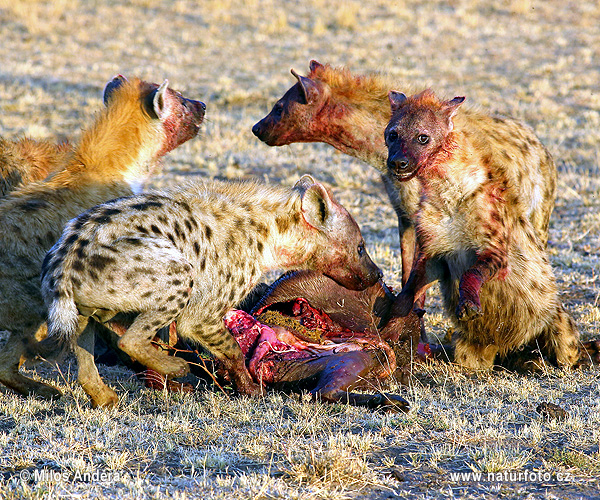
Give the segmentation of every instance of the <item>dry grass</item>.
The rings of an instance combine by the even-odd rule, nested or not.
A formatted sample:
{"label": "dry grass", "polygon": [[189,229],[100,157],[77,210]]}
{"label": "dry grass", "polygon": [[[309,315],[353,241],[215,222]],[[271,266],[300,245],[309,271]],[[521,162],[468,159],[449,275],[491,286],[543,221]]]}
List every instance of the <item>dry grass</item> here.
{"label": "dry grass", "polygon": [[[304,144],[270,149],[255,139],[249,129],[293,82],[290,67],[304,73],[311,58],[360,71],[386,71],[402,82],[433,85],[441,95],[462,95],[485,108],[522,119],[535,128],[559,165],[559,196],[550,231],[550,254],[566,306],[577,320],[584,338],[596,337],[600,328],[600,79],[600,5],[596,2],[513,0],[494,2],[455,0],[447,2],[313,0],[301,3],[284,0],[223,1],[161,0],[0,1],[0,133],[6,136],[77,137],[80,125],[100,106],[102,85],[117,72],[159,81],[166,77],[188,95],[206,101],[208,120],[201,137],[169,156],[155,185],[166,185],[200,177],[255,178],[290,184],[306,171],[327,182],[362,225],[372,255],[392,285],[399,286],[399,250],[393,214],[374,170],[323,145]],[[0,404],[0,498],[110,497],[133,498],[404,498],[597,497],[600,468],[600,385],[598,372],[568,373],[552,370],[541,376],[524,377],[501,373],[470,377],[449,366],[417,367],[412,387],[400,390],[413,406],[407,415],[382,415],[344,406],[326,406],[274,393],[256,401],[203,390],[191,395],[174,395],[144,390],[128,370],[104,369],[103,374],[122,396],[116,410],[92,410],[66,362],[60,369],[39,365],[32,373],[54,380],[68,395],[54,404],[3,392]],[[524,470],[551,474],[550,481],[467,481],[450,477],[455,472],[499,473]],[[427,323],[432,335],[444,336],[448,327],[436,294],[432,294]],[[544,422],[534,410],[542,400],[559,404],[570,413],[565,422]],[[85,480],[83,473],[113,473],[109,481]],[[19,474],[38,470],[47,475],[26,481]]]}

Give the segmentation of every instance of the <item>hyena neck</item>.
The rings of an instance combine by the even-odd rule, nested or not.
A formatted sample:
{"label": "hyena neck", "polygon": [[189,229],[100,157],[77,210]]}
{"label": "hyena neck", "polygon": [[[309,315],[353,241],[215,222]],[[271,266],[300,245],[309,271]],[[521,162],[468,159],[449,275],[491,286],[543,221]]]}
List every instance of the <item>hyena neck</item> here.
{"label": "hyena neck", "polygon": [[423,191],[429,199],[437,197],[444,200],[446,205],[458,206],[484,183],[488,180],[487,170],[481,165],[472,144],[467,140],[460,130],[455,130],[449,135],[444,144],[429,160],[420,170],[418,177],[423,187]]}
{"label": "hyena neck", "polygon": [[125,105],[115,106],[104,111],[92,126],[83,133],[72,161],[67,167],[67,175],[75,182],[86,183],[125,182],[132,188],[139,188],[151,174],[158,160],[158,154],[162,146],[164,134],[158,121],[152,119],[143,112],[138,99],[133,105]]}
{"label": "hyena neck", "polygon": [[330,105],[328,115],[322,121],[319,132],[322,141],[327,143],[344,153],[357,158],[374,167],[381,172],[386,172],[387,150],[384,139],[384,132],[390,113],[384,114],[374,114],[367,110],[352,106],[336,106]]}
{"label": "hyena neck", "polygon": [[354,75],[345,68],[334,68],[327,65],[316,69],[309,76],[328,86],[330,94],[322,121],[327,125],[329,130],[323,132],[321,140],[331,145],[342,152],[366,162],[381,172],[386,172],[387,149],[385,145],[383,134],[391,115],[388,94],[390,90],[400,88],[390,77],[378,74]]}
{"label": "hyena neck", "polygon": [[285,199],[277,200],[264,207],[264,223],[268,228],[268,235],[264,243],[264,250],[262,254],[262,266],[264,272],[278,270],[286,271],[305,268],[314,251],[311,241],[310,228],[302,216],[300,194],[293,189],[291,195]]}

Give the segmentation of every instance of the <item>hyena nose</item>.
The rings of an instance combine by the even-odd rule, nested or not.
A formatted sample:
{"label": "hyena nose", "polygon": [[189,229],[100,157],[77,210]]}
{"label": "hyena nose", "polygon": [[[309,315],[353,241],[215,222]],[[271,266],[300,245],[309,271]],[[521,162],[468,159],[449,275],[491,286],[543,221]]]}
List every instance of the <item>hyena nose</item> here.
{"label": "hyena nose", "polygon": [[409,161],[404,155],[398,154],[392,157],[388,158],[388,168],[396,172],[405,170],[409,165]]}
{"label": "hyena nose", "polygon": [[252,128],[252,133],[256,136],[260,138],[261,132],[261,126],[260,122],[257,122]]}
{"label": "hyena nose", "polygon": [[199,118],[203,119],[205,115],[206,107],[205,103],[197,100],[187,99],[184,98],[184,105],[190,113],[195,114]]}

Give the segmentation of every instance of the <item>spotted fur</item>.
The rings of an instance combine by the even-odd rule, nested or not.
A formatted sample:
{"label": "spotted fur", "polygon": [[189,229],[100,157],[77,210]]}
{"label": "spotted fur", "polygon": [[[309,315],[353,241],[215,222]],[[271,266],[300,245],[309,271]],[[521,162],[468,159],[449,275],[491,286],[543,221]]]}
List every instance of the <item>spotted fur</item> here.
{"label": "spotted fur", "polygon": [[10,193],[0,204],[0,329],[10,331],[10,337],[0,353],[0,382],[23,394],[34,393],[50,397],[61,394],[49,385],[36,382],[19,373],[19,363],[29,344],[35,343],[35,336],[44,337],[46,311],[41,294],[39,277],[44,256],[60,236],[66,222],[88,208],[111,199],[132,194],[132,186],[140,186],[157,166],[159,158],[173,148],[196,135],[204,115],[204,105],[198,101],[188,100],[169,88],[166,82],[161,86],[136,79],[130,81],[119,75],[107,84],[104,95],[106,107],[98,115],[91,126],[84,131],[80,140],[64,158],[64,162],[53,174],[43,181],[30,183]]}
{"label": "spotted fur", "polygon": [[[223,362],[240,392],[253,394],[261,391],[248,374],[239,346],[223,325],[224,314],[249,293],[265,270],[314,269],[322,272],[348,288],[363,289],[376,283],[382,274],[367,255],[359,228],[348,213],[322,185],[305,175],[293,189],[273,188],[252,183],[216,182],[191,185],[183,189],[119,199],[91,209],[69,223],[60,239],[47,255],[42,272],[42,288],[48,308],[49,339],[76,342],[89,316],[105,323],[120,312],[135,312],[138,316],[119,342],[119,347],[142,364],[167,376],[174,377],[185,374],[189,367],[181,358],[167,357],[149,344],[158,329],[176,320],[178,335],[203,345]],[[96,397],[96,386],[90,381],[81,382],[97,406],[113,399]]]}
{"label": "spotted fur", "polygon": [[439,280],[446,311],[455,325],[455,360],[463,366],[476,369],[491,368],[497,355],[503,356],[531,342],[537,342],[551,361],[560,366],[573,366],[579,358],[578,333],[573,321],[559,302],[554,276],[545,251],[545,244],[530,219],[530,198],[524,195],[520,185],[520,164],[549,161],[547,150],[534,147],[535,137],[530,130],[508,119],[498,119],[473,111],[459,113],[464,98],[458,97],[448,101],[439,101],[430,90],[408,98],[397,92],[389,93],[393,115],[384,133],[389,151],[388,169],[401,182],[417,177],[422,186],[421,199],[414,220],[420,249],[408,280],[400,295],[398,306],[404,315],[411,310],[415,299],[434,281]]}

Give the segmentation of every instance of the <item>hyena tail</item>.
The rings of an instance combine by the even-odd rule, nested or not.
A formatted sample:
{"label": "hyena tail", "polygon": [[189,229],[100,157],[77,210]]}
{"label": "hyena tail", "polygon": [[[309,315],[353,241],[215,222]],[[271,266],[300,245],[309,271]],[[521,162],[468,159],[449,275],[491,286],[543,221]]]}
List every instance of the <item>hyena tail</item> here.
{"label": "hyena tail", "polygon": [[29,358],[42,358],[50,360],[55,360],[58,358],[77,341],[79,330],[79,312],[72,298],[65,297],[60,297],[51,303],[48,312],[48,336],[40,342],[31,343],[27,348],[27,354]]}
{"label": "hyena tail", "polygon": [[64,278],[69,275],[65,265],[53,265],[52,251],[47,254],[42,267],[42,294],[48,308],[47,321],[47,337],[29,348],[32,354],[46,358],[55,358],[76,341],[80,327],[80,315],[74,300],[72,286],[69,280]]}
{"label": "hyena tail", "polygon": [[73,341],[79,330],[79,312],[75,303],[71,295],[65,295],[61,294],[49,306],[47,322],[48,324],[48,339],[56,339],[64,344],[69,344]]}
{"label": "hyena tail", "polygon": [[44,340],[29,345],[27,349],[29,357],[34,358],[39,357],[50,360],[58,358],[69,348],[75,343],[79,332],[80,320],[79,312],[72,298],[61,296],[50,304],[47,318],[48,334]]}

